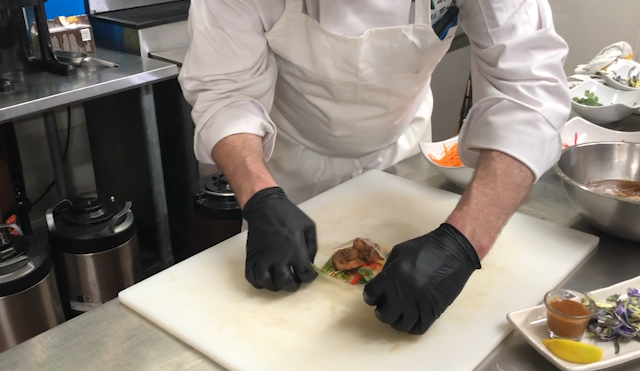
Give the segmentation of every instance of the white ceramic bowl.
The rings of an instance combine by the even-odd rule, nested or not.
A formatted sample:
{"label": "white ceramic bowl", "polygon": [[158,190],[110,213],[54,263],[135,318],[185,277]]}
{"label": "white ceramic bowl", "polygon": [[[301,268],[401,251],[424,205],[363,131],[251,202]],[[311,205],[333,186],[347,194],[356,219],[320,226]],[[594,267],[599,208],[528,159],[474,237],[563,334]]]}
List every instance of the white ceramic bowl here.
{"label": "white ceramic bowl", "polygon": [[603,77],[606,84],[611,87],[619,90],[628,91],[640,91],[640,88],[634,88],[627,85],[622,84],[614,80],[614,76],[621,76],[625,79],[629,77],[629,72],[633,69],[631,76],[636,76],[640,74],[640,68],[634,68],[634,66],[628,63],[621,62],[610,69]]}
{"label": "white ceramic bowl", "polygon": [[640,143],[640,132],[628,132],[616,131],[596,125],[580,117],[575,117],[567,122],[561,134],[561,138],[563,143],[563,147],[569,147],[578,144],[597,142],[617,142],[622,141],[629,142]]}
{"label": "white ceramic bowl", "polygon": [[458,136],[443,141],[430,143],[426,142],[420,142],[420,148],[423,155],[430,164],[438,173],[450,182],[464,189],[469,183],[473,177],[474,169],[465,166],[457,167],[447,167],[439,165],[432,161],[429,157],[429,154],[439,159],[443,154],[444,146],[449,147],[458,142]]}
{"label": "white ceramic bowl", "polygon": [[[640,109],[640,91],[622,91],[590,80],[584,82],[570,90],[573,110],[579,115],[585,119],[596,124],[605,125],[618,121],[630,115],[635,111]],[[573,97],[583,98],[587,90],[593,92],[598,98],[602,106],[591,106],[583,105],[573,101]]]}

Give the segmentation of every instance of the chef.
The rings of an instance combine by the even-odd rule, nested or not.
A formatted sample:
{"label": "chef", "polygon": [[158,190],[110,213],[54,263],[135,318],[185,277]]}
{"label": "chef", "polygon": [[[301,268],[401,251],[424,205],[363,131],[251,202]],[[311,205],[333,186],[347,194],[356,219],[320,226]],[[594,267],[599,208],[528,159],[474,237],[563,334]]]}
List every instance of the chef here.
{"label": "chef", "polygon": [[418,142],[430,140],[433,98],[430,86],[432,73],[449,48],[458,24],[470,39],[472,58],[471,68],[475,101],[459,136],[459,155],[463,162],[477,171],[453,213],[435,231],[395,246],[382,272],[364,288],[364,301],[375,308],[378,319],[405,333],[423,334],[459,294],[535,181],[558,160],[561,150],[560,132],[569,114],[570,102],[563,66],[568,47],[555,31],[548,0],[337,0],[196,0],[191,3],[189,22],[191,42],[179,79],[186,99],[192,106],[195,125],[195,155],[200,162],[217,165],[230,181],[248,224],[245,276],[255,288],[294,291],[317,278],[311,264],[317,251],[315,223],[295,205],[370,169],[384,169],[418,152]]}

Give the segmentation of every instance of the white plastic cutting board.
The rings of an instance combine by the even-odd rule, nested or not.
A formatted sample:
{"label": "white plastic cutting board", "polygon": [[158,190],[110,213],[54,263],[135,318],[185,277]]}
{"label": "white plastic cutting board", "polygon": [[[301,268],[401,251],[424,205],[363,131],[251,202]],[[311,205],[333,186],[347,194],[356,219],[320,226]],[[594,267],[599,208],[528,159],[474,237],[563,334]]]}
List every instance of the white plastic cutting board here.
{"label": "white plastic cutting board", "polygon": [[[377,321],[373,310],[362,301],[362,288],[344,285],[323,277],[293,294],[255,290],[244,279],[245,232],[122,291],[119,296],[123,303],[229,370],[256,371],[358,369],[398,370],[472,370],[511,330],[505,314],[540,303],[545,292],[560,283],[597,245],[597,237],[569,229],[517,213],[510,221],[491,252],[483,261],[483,268],[473,274],[462,293],[424,336],[414,336],[400,333]],[[443,222],[459,200],[456,194],[425,186],[380,171],[370,171],[307,202],[300,207],[316,221],[320,247],[315,263],[322,264],[328,259],[330,249],[356,237],[368,237],[387,249],[398,243],[429,232]]]}

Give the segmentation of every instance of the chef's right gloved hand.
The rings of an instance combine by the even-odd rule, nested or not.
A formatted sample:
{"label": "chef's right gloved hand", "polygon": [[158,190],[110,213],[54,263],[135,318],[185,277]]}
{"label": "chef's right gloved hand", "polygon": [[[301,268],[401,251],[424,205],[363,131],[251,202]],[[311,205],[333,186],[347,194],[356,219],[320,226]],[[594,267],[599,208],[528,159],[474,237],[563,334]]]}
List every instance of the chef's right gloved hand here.
{"label": "chef's right gloved hand", "polygon": [[248,223],[247,251],[245,273],[246,279],[255,287],[259,289],[264,288],[273,291],[285,290],[291,292],[296,291],[302,282],[310,283],[318,276],[311,265],[315,257],[317,249],[316,232],[315,223],[295,205],[289,200],[282,189],[277,186],[259,191],[250,198],[243,209],[243,217]]}
{"label": "chef's right gloved hand", "polygon": [[450,224],[445,223],[430,233],[395,246],[380,273],[364,287],[364,300],[368,305],[377,306],[375,313],[379,320],[390,325],[397,330],[419,335],[424,334],[434,322],[457,297],[474,271],[481,268],[480,260],[474,248],[464,235]]}

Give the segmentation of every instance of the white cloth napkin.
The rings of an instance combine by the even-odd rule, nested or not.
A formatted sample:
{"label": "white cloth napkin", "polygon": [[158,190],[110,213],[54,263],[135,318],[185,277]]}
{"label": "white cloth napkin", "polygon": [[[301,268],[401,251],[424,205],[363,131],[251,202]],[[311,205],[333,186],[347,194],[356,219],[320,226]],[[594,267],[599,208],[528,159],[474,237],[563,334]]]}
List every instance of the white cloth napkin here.
{"label": "white cloth napkin", "polygon": [[580,75],[594,75],[615,62],[620,59],[633,59],[633,52],[631,47],[628,43],[623,41],[624,42],[618,42],[610,45],[601,50],[590,62],[586,64],[578,65],[574,72]]}
{"label": "white cloth napkin", "polygon": [[596,80],[601,80],[601,73],[609,67],[613,67],[618,61],[623,60],[627,63],[634,63],[640,66],[637,62],[633,61],[633,51],[631,46],[626,42],[622,41],[610,45],[601,50],[589,63],[578,65],[574,72],[576,73],[568,78],[568,84],[570,88],[574,87],[585,81],[593,79]]}

